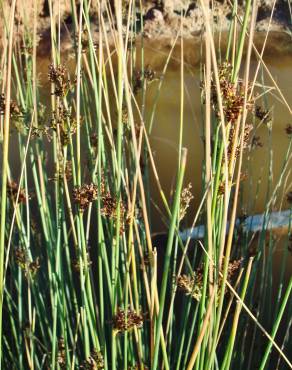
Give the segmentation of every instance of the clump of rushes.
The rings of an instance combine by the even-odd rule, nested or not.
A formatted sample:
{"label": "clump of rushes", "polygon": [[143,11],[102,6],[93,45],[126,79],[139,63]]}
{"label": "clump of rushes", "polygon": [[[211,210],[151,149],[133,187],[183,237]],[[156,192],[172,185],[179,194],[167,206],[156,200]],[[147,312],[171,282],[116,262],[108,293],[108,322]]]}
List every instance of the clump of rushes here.
{"label": "clump of rushes", "polygon": [[80,369],[85,370],[93,370],[104,369],[104,360],[101,352],[95,349],[93,350],[92,350],[89,357],[80,365]]}
{"label": "clump of rushes", "polygon": [[189,209],[190,203],[194,197],[191,191],[192,188],[192,184],[190,182],[182,191],[181,195],[180,212],[179,217],[181,221],[186,215],[188,207]]}
{"label": "clump of rushes", "polygon": [[[19,185],[17,182],[13,181],[12,181],[7,184],[7,194],[10,199],[14,201],[16,201]],[[18,203],[23,203],[24,205],[29,198],[26,193],[26,190],[23,188],[21,188],[19,192]]]}
{"label": "clump of rushes", "polygon": [[73,84],[71,81],[68,70],[64,64],[63,64],[56,66],[52,65],[54,64],[50,64],[49,67],[48,78],[50,82],[54,84],[54,90],[53,94],[59,97],[65,97],[70,90],[72,88]]}
{"label": "clump of rushes", "polygon": [[73,199],[76,204],[78,204],[82,212],[86,210],[91,202],[92,202],[97,199],[98,195],[98,186],[92,183],[90,184],[83,184],[82,186],[78,186],[73,189]]}
{"label": "clump of rushes", "polygon": [[129,309],[125,312],[122,308],[118,308],[116,313],[113,318],[112,322],[115,333],[121,333],[132,330],[135,327],[140,329],[143,325],[143,317],[141,314],[137,314],[134,310],[130,309]]}
{"label": "clump of rushes", "polygon": [[288,124],[285,129],[286,133],[288,136],[292,135],[292,125],[290,124]]}
{"label": "clump of rushes", "polygon": [[[245,46],[252,47],[252,23],[248,29],[249,20],[256,18],[256,4],[250,0],[245,1],[246,11],[235,1],[226,56],[213,49],[207,8],[204,61],[204,109],[192,106],[196,92],[185,88],[191,78],[199,79],[199,73],[188,67],[188,48],[184,38],[184,14],[179,15],[181,30],[171,44],[165,43],[162,51],[169,49],[155,73],[154,63],[149,66],[148,42],[143,41],[146,20],[153,28],[164,20],[169,27],[168,11],[161,0],[150,10],[145,1],[73,1],[65,15],[51,0],[48,7],[51,42],[38,44],[39,11],[36,7],[19,12],[18,1],[6,1],[2,17],[16,5],[16,19],[10,11],[4,20],[6,33],[0,73],[1,216],[0,249],[0,315],[0,368],[95,369],[237,369],[258,368],[264,349],[256,345],[263,337],[257,326],[271,329],[283,357],[278,367],[282,369],[285,353],[290,343],[274,329],[280,322],[286,275],[285,259],[289,252],[283,253],[278,294],[274,299],[271,274],[273,253],[263,253],[265,238],[251,244],[252,233],[246,233],[245,222],[238,231],[236,219],[241,206],[251,215],[253,202],[244,203],[250,189],[241,193],[240,172],[251,169],[240,152],[239,161],[235,156],[243,139],[245,148],[261,144],[246,122],[268,125],[273,113],[264,110],[265,94],[273,93],[273,86],[259,90],[266,73],[259,78],[248,68],[249,50],[244,51]],[[159,125],[159,110],[165,108],[160,98],[165,92],[168,77],[179,83],[179,88],[166,92],[174,95],[179,131],[175,146],[177,155],[171,162],[171,179],[177,174],[177,180],[170,183],[159,172],[159,156],[154,154],[154,125]],[[185,169],[190,168],[193,155],[186,162],[187,115],[200,115],[199,130],[204,135],[205,159],[193,177],[203,179],[195,196],[201,199],[199,209],[194,209],[191,185],[183,182]],[[184,223],[190,212],[195,227],[202,223],[206,231],[203,250],[187,252],[190,240],[185,240]],[[267,200],[274,205],[274,199],[282,200],[282,191],[289,172],[292,146],[289,142],[279,186],[270,172]],[[165,236],[154,238],[157,206],[166,225],[167,245],[162,253]],[[48,52],[51,58],[46,67],[46,79],[52,96],[47,100],[38,55]],[[242,252],[247,260],[250,245],[257,245],[255,263],[240,265],[240,260],[230,262],[230,258]],[[228,281],[238,293],[235,311],[228,308]],[[69,51],[64,42],[64,19],[75,47]],[[16,22],[25,32],[22,41],[14,38]],[[174,58],[180,60],[180,67],[175,74],[171,71]],[[273,367],[276,351],[268,349],[274,359],[260,369]],[[220,53],[220,60],[231,61],[218,68],[216,58]],[[256,323],[248,314],[256,305]],[[270,237],[268,251],[273,251],[275,241]],[[292,134],[292,127],[288,124],[284,136]],[[238,22],[238,13],[243,15],[243,27]],[[287,248],[292,249],[291,231]],[[7,184],[13,178],[21,184]],[[275,309],[267,310],[275,299]],[[256,91],[252,95],[248,80]],[[45,97],[46,108],[40,102]],[[187,293],[189,299],[180,299]],[[34,201],[27,201],[34,194]],[[20,195],[16,205],[16,193]]]}

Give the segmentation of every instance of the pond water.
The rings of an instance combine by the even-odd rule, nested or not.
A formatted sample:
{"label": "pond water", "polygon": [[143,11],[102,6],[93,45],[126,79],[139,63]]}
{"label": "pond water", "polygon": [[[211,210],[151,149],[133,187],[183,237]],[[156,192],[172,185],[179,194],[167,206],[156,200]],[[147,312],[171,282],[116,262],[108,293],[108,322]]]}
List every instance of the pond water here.
{"label": "pond water", "polygon": [[[270,195],[277,184],[283,165],[289,144],[289,138],[285,131],[286,126],[292,121],[290,112],[280,99],[278,92],[274,89],[256,102],[265,109],[269,109],[272,122],[268,125],[255,123],[253,136],[259,136],[262,146],[246,151],[244,158],[244,168],[243,172],[248,173],[248,178],[244,181],[241,209],[248,214],[259,213],[263,212],[270,197],[267,197],[268,189]],[[167,71],[158,100],[157,107],[153,122],[153,130],[151,136],[151,140],[155,161],[162,186],[166,193],[170,194],[175,179],[177,164],[179,136],[180,108],[180,67],[174,61]],[[193,205],[194,209],[199,205],[201,198],[202,179],[201,177],[204,152],[202,137],[202,112],[204,108],[201,103],[200,93],[200,73],[198,68],[191,67],[187,64],[184,73],[184,112],[183,145],[188,148],[188,161],[185,179],[185,183],[192,182],[194,198]],[[289,104],[292,99],[292,53],[286,53],[280,58],[268,58],[268,68]],[[289,206],[286,200],[286,193],[292,188],[291,165],[292,161],[290,160],[283,185],[278,191],[278,195],[273,205],[274,210],[285,209]],[[147,112],[150,111],[156,96],[158,82],[154,82],[147,87],[146,101],[146,123],[151,119]],[[154,226],[156,232],[165,229],[160,217],[156,214]],[[265,72],[258,75],[263,79],[266,86],[273,87],[272,83]],[[253,61],[251,69],[251,75],[253,77],[257,62]],[[153,200],[160,205],[158,193]],[[153,51],[155,65],[155,52]]]}

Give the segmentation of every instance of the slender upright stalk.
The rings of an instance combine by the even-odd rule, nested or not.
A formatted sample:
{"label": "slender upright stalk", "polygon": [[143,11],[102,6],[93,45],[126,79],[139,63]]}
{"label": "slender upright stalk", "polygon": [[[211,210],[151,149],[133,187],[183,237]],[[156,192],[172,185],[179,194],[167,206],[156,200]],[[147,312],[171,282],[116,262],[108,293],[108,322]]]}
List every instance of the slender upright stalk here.
{"label": "slender upright stalk", "polygon": [[2,172],[1,204],[0,239],[0,370],[2,367],[2,356],[3,352],[2,343],[2,327],[4,290],[4,260],[6,229],[5,231],[6,222],[7,190],[8,162],[9,141],[10,133],[10,111],[11,89],[11,81],[12,59],[13,37],[14,21],[14,17],[16,4],[16,0],[13,0],[10,10],[9,40],[8,44],[7,65],[6,93],[5,100],[5,114],[4,118],[3,143]]}
{"label": "slender upright stalk", "polygon": [[175,226],[177,221],[180,199],[181,192],[183,180],[186,164],[187,150],[184,148],[182,151],[180,171],[179,170],[175,194],[174,201],[172,209],[172,214],[171,218],[165,256],[164,261],[163,274],[160,294],[159,305],[159,313],[156,327],[155,344],[154,355],[152,367],[153,370],[157,370],[158,364],[159,347],[162,322],[166,294],[168,275],[170,265],[170,261],[173,243],[174,234],[175,230]]}

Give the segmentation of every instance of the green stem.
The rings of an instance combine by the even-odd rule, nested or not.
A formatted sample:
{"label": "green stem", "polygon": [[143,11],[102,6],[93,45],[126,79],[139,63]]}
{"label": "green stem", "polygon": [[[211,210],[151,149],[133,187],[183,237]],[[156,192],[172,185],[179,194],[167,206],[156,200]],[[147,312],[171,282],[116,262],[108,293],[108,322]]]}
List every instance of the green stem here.
{"label": "green stem", "polygon": [[172,211],[172,217],[170,222],[170,226],[166,250],[164,261],[163,274],[161,288],[159,303],[159,313],[156,328],[154,355],[152,369],[156,370],[158,366],[158,360],[160,337],[160,331],[162,327],[162,321],[165,301],[169,268],[174,236],[178,214],[182,186],[186,164],[187,149],[182,149],[180,172],[179,171],[176,189]]}

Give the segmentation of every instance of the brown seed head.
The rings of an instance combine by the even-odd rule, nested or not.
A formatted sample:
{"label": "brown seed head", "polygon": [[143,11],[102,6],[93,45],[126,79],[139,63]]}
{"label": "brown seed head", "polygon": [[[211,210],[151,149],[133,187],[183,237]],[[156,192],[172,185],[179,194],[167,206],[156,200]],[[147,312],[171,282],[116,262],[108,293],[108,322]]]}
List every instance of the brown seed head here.
{"label": "brown seed head", "polygon": [[96,185],[92,183],[90,184],[85,184],[81,186],[73,188],[73,199],[75,203],[79,205],[80,208],[83,212],[88,207],[90,203],[97,199],[98,194],[98,190],[97,185]]}
{"label": "brown seed head", "polygon": [[80,369],[85,370],[93,370],[104,369],[104,361],[103,356],[101,352],[94,349],[93,351],[92,349],[90,356],[84,361],[80,367]]}
{"label": "brown seed head", "polygon": [[118,308],[116,315],[113,318],[113,327],[116,332],[116,333],[121,332],[129,331],[133,329],[134,327],[139,328],[141,328],[143,324],[143,316],[139,314],[137,314],[134,310],[130,309],[128,309],[126,313],[122,308]]}
{"label": "brown seed head", "polygon": [[66,350],[64,338],[63,337],[59,337],[61,338],[58,341],[58,349],[57,358],[57,362],[61,369],[66,369],[66,355],[65,348]]}
{"label": "brown seed head", "polygon": [[55,89],[54,94],[57,96],[62,97],[66,96],[72,86],[66,66],[62,64],[58,66],[54,66],[53,64],[50,64],[49,67],[48,77],[49,81],[55,85]]}
{"label": "brown seed head", "polygon": [[190,205],[191,200],[194,198],[194,197],[191,191],[192,187],[192,185],[190,182],[182,191],[181,196],[180,209],[180,213],[179,217],[181,221],[185,216]]}

